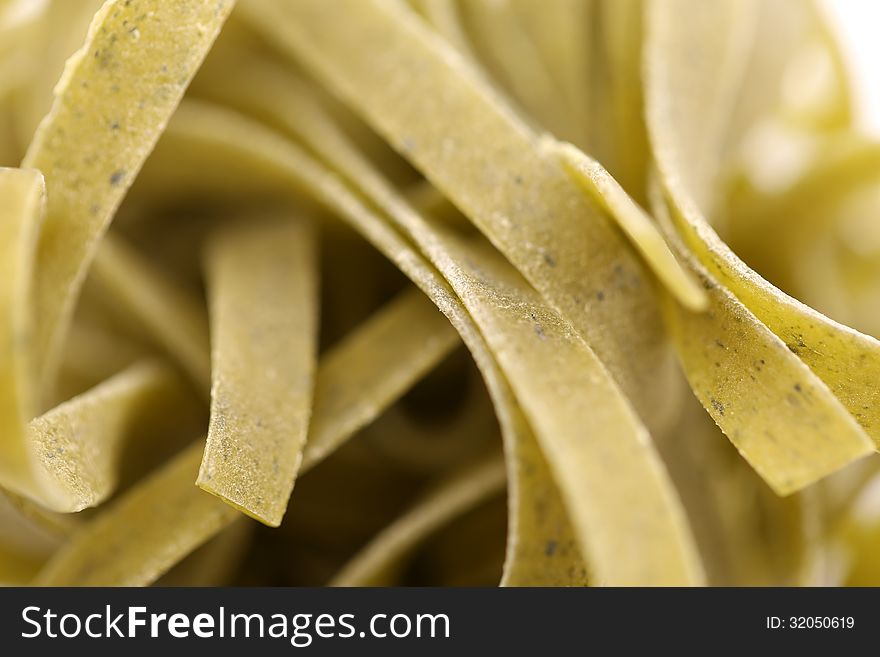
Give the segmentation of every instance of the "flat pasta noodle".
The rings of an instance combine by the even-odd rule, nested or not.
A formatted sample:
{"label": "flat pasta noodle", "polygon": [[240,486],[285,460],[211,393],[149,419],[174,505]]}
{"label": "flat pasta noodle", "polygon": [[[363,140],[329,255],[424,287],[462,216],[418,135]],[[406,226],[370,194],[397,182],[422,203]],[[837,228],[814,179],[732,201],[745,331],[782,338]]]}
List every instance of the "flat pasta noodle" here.
{"label": "flat pasta noodle", "polygon": [[206,263],[211,318],[212,360],[211,416],[205,453],[196,484],[247,514],[271,526],[280,526],[301,462],[311,413],[317,346],[317,326],[316,237],[308,221],[276,217],[226,227],[213,237],[207,248]]}
{"label": "flat pasta noodle", "polygon": [[[706,269],[740,301],[823,381],[876,444],[880,444],[880,406],[876,381],[880,380],[880,342],[834,321],[781,292],[744,264],[722,241],[704,218],[701,205],[711,193],[704,179],[707,174],[694,170],[711,157],[712,143],[718,143],[721,129],[699,119],[706,114],[703,102],[724,102],[728,99],[723,90],[712,95],[708,77],[715,79],[718,73],[704,67],[691,67],[692,56],[681,54],[697,48],[725,57],[723,49],[728,40],[720,37],[719,32],[724,26],[715,18],[709,26],[695,20],[680,25],[671,19],[676,10],[688,11],[686,0],[676,0],[677,6],[657,2],[650,14],[650,29],[646,49],[646,96],[648,125],[662,183],[673,207],[672,215],[685,242]],[[674,96],[663,91],[671,85],[675,88],[710,90],[709,101],[702,95],[698,111],[693,99],[679,100],[684,94]],[[703,157],[689,157],[686,149],[695,140],[709,153]],[[727,3],[735,14],[739,12],[738,2]]]}
{"label": "flat pasta noodle", "polygon": [[505,482],[505,466],[502,460],[493,460],[472,467],[440,485],[387,527],[342,567],[330,582],[330,586],[375,586],[386,585],[393,581],[393,570],[433,532],[502,490]]}
{"label": "flat pasta noodle", "polygon": [[39,127],[23,161],[23,166],[40,169],[46,178],[49,193],[46,219],[39,236],[34,299],[37,331],[34,342],[43,389],[51,387],[76,297],[99,241],[122,200],[232,8],[232,0],[209,3],[192,0],[168,3],[157,0],[141,0],[135,3],[112,0],[104,4],[93,19],[85,45],[68,60],[51,109]]}
{"label": "flat pasta noodle", "polygon": [[[573,329],[552,310],[546,309],[527,284],[501,266],[488,250],[472,250],[425,222],[346,144],[341,134],[323,121],[319,110],[290,98],[302,137],[350,178],[400,225],[446,278],[480,328],[530,420],[559,483],[572,517],[577,519],[581,547],[594,559],[597,578],[610,583],[635,583],[640,575],[648,581],[699,581],[699,566],[676,500],[663,475],[662,466],[649,449],[650,440],[589,348],[573,336]],[[586,405],[595,413],[597,408],[608,409],[609,416],[595,423],[597,430],[591,434],[604,445],[595,448],[603,454],[606,467],[593,470],[590,478],[581,474],[601,459],[581,434],[586,418],[576,419],[585,406],[568,406],[563,390],[574,389],[596,395],[594,403]],[[630,512],[627,527],[613,522],[622,515],[614,501],[619,499],[644,510],[643,521]],[[625,556],[624,545],[652,546],[645,551],[658,561],[643,563],[644,555]],[[603,477],[611,460],[623,470],[633,467],[640,475]],[[609,491],[613,481],[625,486],[615,495],[603,495],[581,488],[592,484]],[[475,273],[466,271],[469,262],[488,263]],[[542,362],[558,363],[546,372]],[[623,482],[637,482],[641,492]],[[259,97],[286,99],[282,96],[263,94]],[[610,456],[615,447],[622,451],[614,457]],[[537,348],[536,339],[550,351]],[[524,324],[529,329],[524,333],[518,329]]]}
{"label": "flat pasta noodle", "polygon": [[[37,581],[49,585],[87,585],[91,583],[109,585],[145,585],[153,582],[199,546],[243,516],[239,513],[194,485],[205,443],[198,441],[149,478],[140,483],[92,520],[53,557]],[[316,446],[304,457],[302,468],[303,474],[319,463],[356,430],[358,424],[346,420],[361,413],[364,401],[350,392],[345,392],[350,370],[357,364],[372,363],[375,381],[391,368],[380,359],[364,360],[388,334],[374,330],[377,325],[384,326],[401,313],[395,305],[387,310],[380,310],[377,316],[336,348],[329,351],[321,362],[336,363],[328,368],[318,367],[316,390],[337,391],[338,398],[351,400],[352,409],[337,403],[316,403],[312,426],[320,431],[314,437]],[[142,552],[135,548],[113,551],[113,546],[128,542],[131,525],[137,525],[140,538],[145,544]],[[423,308],[417,306],[417,315],[403,314],[401,330],[417,333],[417,317],[424,314]],[[395,399],[387,398],[377,403],[374,414],[381,412],[383,403],[390,404]],[[390,376],[399,383],[400,373],[394,373]],[[406,386],[394,385],[401,395]],[[211,516],[203,522],[199,514]],[[410,386],[417,377],[409,376]],[[386,347],[381,353],[392,354]]]}
{"label": "flat pasta noodle", "polygon": [[94,518],[54,555],[38,574],[33,583],[40,586],[136,586],[149,584],[185,556],[238,517],[238,511],[193,485],[204,450],[204,441],[198,440]]}
{"label": "flat pasta noodle", "polygon": [[705,569],[707,586],[782,586],[795,585],[805,566],[803,516],[800,495],[778,497],[740,455],[695,398],[685,408],[675,429],[657,445],[684,504]]}
{"label": "flat pasta noodle", "polygon": [[119,465],[126,442],[136,424],[149,424],[156,417],[187,402],[187,394],[173,370],[158,362],[142,361],[133,365],[91,389],[32,420],[28,425],[28,434],[40,467],[53,478],[65,497],[53,499],[52,510],[74,512],[98,505],[110,496],[118,483]]}
{"label": "flat pasta noodle", "polygon": [[546,150],[556,154],[575,178],[614,218],[645,259],[647,263],[673,296],[688,309],[695,311],[706,310],[707,300],[704,292],[688,275],[679,264],[651,219],[600,164],[571,145],[558,142],[548,137],[544,142]]}
{"label": "flat pasta noodle", "polygon": [[337,179],[288,140],[241,115],[203,103],[188,101],[181,106],[165,135],[179,141],[174,150],[207,143],[231,161],[234,155],[255,171],[288,177],[292,185],[310,190],[324,203],[353,225],[422,289],[450,320],[475,358],[493,399],[505,439],[511,507],[509,552],[503,581],[510,584],[583,582],[586,574],[576,549],[561,550],[555,559],[545,553],[548,534],[561,545],[572,546],[574,538],[555,486],[546,471],[547,465],[530,429],[481,335],[461,302],[448,285],[418,253],[379,217],[358,201]]}
{"label": "flat pasta noodle", "polygon": [[[337,91],[473,221],[541,294],[567,318],[597,352],[650,428],[655,428],[654,413],[669,401],[661,399],[668,386],[655,384],[673,376],[673,364],[659,330],[659,311],[641,265],[599,211],[568,177],[557,160],[542,153],[537,138],[461,59],[399,2],[345,0],[331,8],[325,3],[308,0],[291,4],[274,2],[242,3],[241,8],[283,49],[291,52],[319,78]],[[435,102],[437,88],[443,88],[443,103]],[[383,57],[365,57],[362,53],[381,52]]]}
{"label": "flat pasta noodle", "polygon": [[[691,585],[702,583],[702,568],[679,501],[647,433],[594,354],[562,318],[545,308],[535,293],[486,248],[450,240],[449,247],[457,268],[456,288],[487,337],[529,419],[557,481],[583,551],[596,582],[605,585]],[[571,390],[580,390],[580,394],[572,397]]]}
{"label": "flat pasta noodle", "polygon": [[654,194],[652,209],[680,257],[702,281],[709,298],[709,311],[704,314],[687,313],[671,302],[666,305],[669,328],[694,393],[743,456],[778,494],[789,494],[809,485],[872,451],[872,442],[828,388],[805,364],[740,301],[711,275],[684,246],[676,234],[658,188]]}
{"label": "flat pasta noodle", "polygon": [[[320,360],[315,376],[315,392],[308,440],[303,450],[303,469],[307,470],[328,456],[346,439],[373,420],[394,400],[398,398],[458,344],[458,334],[420,291],[413,290],[402,293],[377,312]],[[208,354],[208,335],[202,328],[201,310],[195,300],[183,296],[119,239],[104,240],[95,263],[95,274],[114,282],[105,292],[119,304],[124,304],[132,315],[145,325],[158,345],[181,362],[199,364],[189,372],[200,387],[209,388],[209,365],[201,366],[201,354]],[[118,278],[125,278],[124,285],[119,284]],[[113,255],[105,258],[105,252]]]}
{"label": "flat pasta noodle", "polygon": [[129,432],[127,422],[155,398],[159,388],[175,386],[176,381],[171,373],[156,366],[135,367],[33,420],[36,407],[36,388],[29,356],[31,347],[30,324],[26,302],[31,274],[31,261],[42,212],[44,191],[42,177],[35,171],[4,168],[0,173],[0,190],[8,217],[3,223],[7,232],[0,237],[0,244],[6,251],[4,262],[8,268],[2,304],[10,324],[4,326],[4,369],[0,372],[2,413],[3,483],[6,487],[37,502],[53,511],[74,512],[99,503],[112,492],[116,480],[117,458],[122,442]]}
{"label": "flat pasta noodle", "polygon": [[41,494],[42,483],[35,480],[36,474],[32,468],[33,453],[26,437],[26,424],[36,413],[36,382],[32,369],[32,343],[33,321],[28,302],[37,236],[44,211],[45,187],[41,174],[37,171],[2,168],[0,172],[0,198],[2,217],[0,221],[0,266],[2,270],[0,277],[0,473],[2,486],[26,493]]}

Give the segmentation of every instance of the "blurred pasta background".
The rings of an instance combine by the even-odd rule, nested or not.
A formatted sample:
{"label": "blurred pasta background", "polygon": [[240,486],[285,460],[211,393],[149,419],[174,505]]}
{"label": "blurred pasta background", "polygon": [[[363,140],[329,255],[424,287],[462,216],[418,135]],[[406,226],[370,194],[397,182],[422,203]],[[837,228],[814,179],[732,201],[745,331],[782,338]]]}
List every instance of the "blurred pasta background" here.
{"label": "blurred pasta background", "polygon": [[0,0],[0,268],[0,583],[15,585],[877,585],[880,581],[880,483],[876,453],[880,434],[880,149],[858,115],[862,81],[850,74],[828,18],[815,3],[797,0]]}

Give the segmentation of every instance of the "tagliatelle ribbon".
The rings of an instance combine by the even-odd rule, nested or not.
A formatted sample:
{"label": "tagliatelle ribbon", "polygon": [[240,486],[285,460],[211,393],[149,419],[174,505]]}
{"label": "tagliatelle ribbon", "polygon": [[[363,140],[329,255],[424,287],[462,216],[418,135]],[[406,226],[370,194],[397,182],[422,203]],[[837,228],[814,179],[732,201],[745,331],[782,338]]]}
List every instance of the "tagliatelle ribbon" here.
{"label": "tagliatelle ribbon", "polygon": [[[489,299],[481,300],[475,289],[467,287],[459,287],[467,280],[460,269],[463,261],[483,261],[492,262],[491,258],[482,252],[476,255],[451,255],[455,242],[426,226],[413,214],[412,210],[407,210],[402,199],[396,198],[381,181],[374,172],[368,170],[364,162],[359,162],[341,140],[341,135],[333,134],[331,127],[321,124],[317,114],[309,112],[307,107],[301,103],[297,115],[303,127],[304,135],[312,135],[315,140],[313,146],[320,149],[324,144],[333,150],[325,152],[342,170],[351,175],[353,180],[364,181],[366,192],[373,196],[379,204],[398,220],[402,222],[413,237],[431,257],[456,290],[471,314],[490,311],[497,306]],[[664,527],[657,535],[652,535],[650,526],[659,518],[663,517],[665,511],[659,514],[651,510],[645,514],[653,519],[644,525],[643,530],[648,533],[640,537],[647,543],[669,541],[668,553],[660,549],[648,551],[657,554],[658,564],[656,568],[644,564],[637,566],[641,558],[625,559],[620,557],[621,545],[632,544],[623,528],[613,529],[612,517],[620,517],[620,513],[613,510],[612,505],[601,505],[607,514],[592,520],[584,520],[585,525],[581,527],[581,540],[592,546],[592,540],[603,546],[608,541],[607,554],[615,553],[615,559],[600,556],[599,576],[611,582],[621,581],[625,582],[636,575],[619,574],[609,565],[613,560],[625,567],[642,568],[642,576],[651,571],[657,578],[670,577],[675,581],[679,574],[676,570],[669,571],[670,562],[678,558],[682,559],[681,573],[682,581],[688,581],[692,577],[698,577],[689,561],[694,558],[689,553],[688,541],[685,530],[677,524],[682,521],[676,517],[675,507],[678,502],[665,499],[666,493],[651,492],[645,497],[643,508],[650,509],[653,501],[669,505],[672,510],[668,526],[661,522]],[[557,409],[553,416],[566,417],[558,401],[551,401],[551,398],[560,399],[558,395],[553,395],[550,391],[560,388],[561,382],[550,383],[550,379],[535,378],[539,371],[535,370],[530,375],[526,375],[526,370],[517,370],[518,365],[501,361],[501,365],[509,378],[515,373],[511,381],[521,400],[542,399],[540,403]],[[584,350],[586,346],[565,349],[565,339],[561,339],[563,334],[557,334],[556,324],[561,321],[558,317],[554,319],[552,311],[540,310],[542,303],[527,297],[534,307],[531,311],[532,316],[537,312],[548,315],[549,319],[529,321],[529,327],[535,322],[544,327],[538,337],[554,351],[569,354],[562,360],[570,360],[579,349]],[[500,355],[499,343],[494,342],[497,336],[505,336],[506,340],[522,341],[520,352],[524,354],[534,350],[534,346],[529,342],[522,342],[524,338],[511,333],[507,326],[513,326],[512,317],[504,321],[488,326],[477,320],[487,338],[495,353]],[[569,429],[544,427],[541,432],[544,448],[553,450],[546,441],[550,441],[553,436],[565,435],[576,427],[580,430],[581,423],[572,418],[564,421],[569,422]],[[564,450],[567,456],[562,456],[562,451],[556,463],[557,467],[577,463],[579,468],[583,468],[585,463],[571,459],[573,452],[567,451],[574,448],[572,443]],[[577,369],[596,373],[588,375],[594,380],[606,376],[596,362]],[[604,429],[597,432],[597,437],[614,426],[627,427],[626,420],[622,424],[610,419],[605,423],[599,423]],[[637,466],[640,457],[621,457],[621,467]],[[249,139],[242,141],[249,148],[255,148],[258,142],[256,129]],[[646,487],[645,477],[626,477],[617,480],[641,481],[640,487]],[[575,496],[581,500],[587,498],[598,499],[596,495],[579,492]],[[228,135],[234,134],[235,130],[230,121],[223,130],[223,134]],[[578,477],[568,480],[570,486],[576,481],[586,483],[595,479]],[[565,384],[569,389],[584,389],[583,385],[571,381]],[[546,416],[541,417],[534,410],[531,418],[533,422],[541,423]],[[625,444],[625,439],[615,438],[610,441],[609,445]],[[276,149],[270,150],[266,143],[265,157],[271,158]],[[597,408],[604,408],[608,406],[607,402],[596,403]],[[639,527],[639,521],[632,519],[630,527]],[[529,314],[529,309],[524,306],[520,312],[525,316]],[[534,330],[529,329],[529,340],[535,339]],[[657,483],[661,491],[664,486],[661,478]],[[640,430],[634,424],[633,428],[636,436]],[[645,443],[646,438],[642,437],[634,440]],[[472,303],[479,303],[480,310],[476,310]],[[542,391],[547,391],[552,397],[545,397]],[[648,455],[648,471],[652,468]],[[669,532],[668,538],[663,535],[664,530]],[[529,388],[521,388],[527,381]],[[562,329],[569,334],[572,329]],[[578,506],[583,508],[583,502],[579,502]],[[529,404],[528,400],[519,403]],[[614,496],[602,499],[611,500]],[[517,291],[517,295],[526,293]],[[584,351],[585,358],[589,351]],[[557,367],[557,374],[562,370]],[[639,531],[637,528],[628,531]],[[597,392],[603,388],[597,387]],[[602,551],[605,547],[596,549]],[[642,489],[648,491],[650,487]],[[204,119],[200,124],[204,125]],[[242,124],[242,130],[246,124]],[[634,490],[629,494],[635,494]]]}
{"label": "tagliatelle ribbon", "polygon": [[599,163],[572,146],[547,138],[544,146],[559,157],[575,178],[613,216],[655,273],[664,283],[672,295],[689,310],[704,311],[707,305],[705,293],[683,270],[665,242],[661,234],[647,215],[627,194],[624,190]]}
{"label": "tagliatelle ribbon", "polygon": [[[322,2],[241,4],[243,9],[283,48],[288,49],[349,100],[402,153],[412,160],[491,240],[554,307],[564,314],[597,352],[650,428],[653,424],[652,410],[661,406],[664,387],[655,385],[671,371],[664,342],[652,333],[658,311],[642,268],[594,206],[567,176],[556,159],[541,154],[537,137],[508,110],[459,57],[399,2],[343,1],[334,8]],[[432,89],[444,88],[443,103],[435,102]],[[359,52],[383,51],[383,58],[361,57]],[[619,317],[632,318],[622,326]]]}
{"label": "tagliatelle ribbon", "polygon": [[28,302],[36,241],[42,219],[45,189],[43,179],[39,172],[28,170],[0,169],[0,200],[3,216],[0,226],[0,264],[4,273],[0,278],[0,353],[0,447],[2,454],[0,465],[4,486],[22,491],[35,487],[31,465],[32,456],[25,438],[26,423],[36,413],[35,382],[31,362],[33,321]]}
{"label": "tagliatelle ribbon", "polygon": [[200,487],[270,526],[280,525],[300,465],[311,412],[316,354],[317,304],[315,240],[308,224],[284,218],[263,221],[251,219],[246,226],[231,226],[213,238],[206,254],[212,331],[212,371],[211,418],[206,447],[197,482]]}
{"label": "tagliatelle ribbon", "polygon": [[[723,87],[707,98],[705,89],[714,89],[708,79],[728,80],[707,62],[695,68],[691,61],[694,48],[717,56],[712,61],[732,61],[739,47],[735,30],[729,31],[729,21],[722,21],[721,4],[710,12],[694,3],[671,6],[658,3],[649,11],[649,30],[646,51],[646,97],[648,124],[662,184],[674,208],[671,214],[684,240],[704,267],[737,298],[727,301],[745,311],[716,322],[716,341],[725,346],[699,353],[692,347],[685,360],[692,384],[705,407],[743,452],[752,450],[739,443],[739,436],[755,434],[741,424],[755,419],[767,395],[754,395],[756,388],[744,379],[761,377],[770,353],[776,361],[790,361],[790,365],[772,364],[767,371],[787,402],[775,406],[767,421],[772,436],[754,449],[775,449],[781,440],[788,442],[785,453],[750,460],[779,492],[795,491],[868,451],[864,435],[853,426],[852,417],[872,436],[874,432],[878,373],[880,342],[840,325],[783,294],[742,263],[717,236],[702,215],[699,203],[709,204],[712,191],[704,181],[716,153],[724,129],[699,118],[719,115],[705,111],[705,103],[728,103]],[[737,322],[751,334],[774,332],[766,349],[740,354],[731,350],[757,347],[757,340],[736,340],[736,348],[719,333]],[[828,408],[825,416],[796,431],[797,421],[771,429],[781,409],[793,408],[792,415],[804,416],[821,399]],[[742,3],[724,3],[735,22],[744,12]],[[739,376],[711,376],[716,361]],[[670,19],[678,11],[686,11],[693,17],[685,24]],[[801,360],[823,381],[804,376]],[[683,91],[675,96],[661,91],[671,85]],[[801,373],[783,375],[785,366]],[[693,95],[696,88],[704,90],[698,100]],[[809,430],[816,435],[814,443],[808,442]],[[728,295],[727,290],[718,289],[717,294]]]}
{"label": "tagliatelle ribbon", "polygon": [[29,422],[36,406],[35,391],[29,359],[32,346],[27,300],[31,270],[29,262],[40,225],[43,189],[41,177],[34,171],[5,169],[0,172],[0,191],[7,216],[3,223],[9,233],[0,236],[0,242],[8,251],[4,260],[8,268],[2,305],[10,324],[4,324],[2,385],[0,392],[3,460],[2,483],[8,488],[27,496],[56,511],[73,512],[97,504],[111,493],[115,484],[121,440],[131,431],[129,423],[147,410],[161,388],[181,391],[173,374],[157,366],[136,366],[72,400]]}
{"label": "tagliatelle ribbon", "polygon": [[[153,581],[190,552],[241,516],[231,507],[195,487],[205,443],[198,440],[147,481],[141,483],[84,527],[68,545],[55,555],[38,580],[47,585],[85,585],[89,583],[108,585],[143,585]],[[390,394],[383,396],[367,418],[376,414],[416,380],[419,367],[408,374],[400,369],[419,359],[402,359],[393,367],[386,367],[386,360],[374,356],[383,352],[387,358],[408,353],[390,348],[402,346],[396,335],[405,331],[413,336],[414,326],[425,325],[417,319],[425,313],[422,305],[407,303],[403,314],[396,302],[326,356],[326,368],[319,365],[316,376],[316,394],[320,395],[316,403],[312,426],[316,430],[313,450],[307,451],[301,468],[304,472],[315,466],[356,430],[363,420],[353,422],[349,419],[363,414],[363,400],[353,392],[363,390],[347,374],[354,365],[368,363],[374,380],[391,383]],[[129,526],[133,522],[139,526],[144,547],[131,551],[105,552],[107,543],[122,544],[128,542]],[[423,339],[431,339],[431,330],[420,339],[410,339],[411,349],[420,351]],[[150,521],[144,523],[139,516],[148,509]],[[390,323],[396,330],[375,330]],[[444,354],[445,350],[434,350],[436,359]],[[444,323],[441,335],[448,335],[448,327]],[[199,514],[206,514],[210,517],[203,522]],[[340,402],[351,399],[350,407]],[[98,561],[94,561],[96,554],[104,554]],[[143,560],[144,554],[152,555],[148,561]]]}
{"label": "tagliatelle ribbon", "polygon": [[547,531],[561,545],[568,545],[573,540],[554,485],[544,473],[544,460],[522,415],[481,336],[455,294],[423,259],[380,218],[363,206],[338,181],[293,144],[269,130],[234,113],[200,103],[188,102],[180,108],[166,133],[167,156],[179,149],[191,151],[196,144],[215,156],[203,165],[209,167],[225,154],[227,171],[233,154],[238,163],[272,177],[287,177],[296,188],[315,195],[358,228],[366,238],[397,264],[432,300],[449,318],[474,356],[492,395],[510,454],[509,486],[513,509],[510,530],[516,538],[510,540],[505,580],[511,583],[568,583],[574,577],[583,582],[583,568],[576,550],[559,550],[571,561],[546,557]]}
{"label": "tagliatelle ribbon", "polygon": [[[419,290],[404,292],[381,311],[362,324],[357,333],[342,341],[321,360],[315,383],[313,417],[303,455],[303,468],[308,468],[326,458],[346,436],[350,436],[373,420],[408,388],[434,366],[459,343],[458,336],[447,320]],[[371,391],[369,396],[364,395],[365,390]]]}
{"label": "tagliatelle ribbon", "polygon": [[150,583],[180,559],[238,516],[236,510],[192,485],[204,450],[204,441],[198,440],[158,472],[152,475],[85,526],[74,539],[65,545],[40,572],[34,583],[47,586],[127,585],[132,586]]}
{"label": "tagliatelle ribbon", "polygon": [[232,0],[210,3],[194,0],[166,3],[155,0],[135,3],[110,0],[94,16],[86,43],[66,64],[51,111],[41,123],[22,164],[42,171],[49,190],[46,219],[40,233],[36,270],[35,309],[37,331],[34,352],[43,387],[51,385],[77,293],[100,239],[125,193],[150,151],[232,8]]}

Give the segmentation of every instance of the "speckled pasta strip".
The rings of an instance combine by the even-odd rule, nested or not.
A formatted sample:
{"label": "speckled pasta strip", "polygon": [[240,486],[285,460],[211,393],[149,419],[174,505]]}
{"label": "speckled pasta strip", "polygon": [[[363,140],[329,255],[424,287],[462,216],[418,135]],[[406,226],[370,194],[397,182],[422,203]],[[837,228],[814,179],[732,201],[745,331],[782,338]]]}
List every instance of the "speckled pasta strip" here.
{"label": "speckled pasta strip", "polygon": [[235,509],[193,485],[204,449],[204,441],[198,440],[99,514],[55,554],[39,573],[33,584],[45,586],[136,586],[149,584],[181,559],[240,515]]}
{"label": "speckled pasta strip", "polygon": [[172,3],[159,0],[110,0],[94,16],[85,45],[68,61],[51,110],[40,126],[22,164],[42,170],[49,190],[46,221],[40,233],[34,301],[36,320],[35,353],[44,388],[50,388],[76,297],[99,240],[183,94],[233,6],[232,0],[180,0]]}
{"label": "speckled pasta strip", "polygon": [[342,567],[329,584],[333,586],[380,586],[392,583],[394,568],[434,532],[456,518],[502,490],[505,482],[505,470],[503,460],[493,460],[470,468],[440,485],[387,527]]}
{"label": "speckled pasta strip", "polygon": [[171,371],[156,364],[136,365],[31,421],[36,404],[30,353],[31,342],[27,298],[31,273],[30,261],[40,223],[44,191],[41,175],[31,170],[3,169],[0,173],[0,196],[7,216],[2,223],[6,234],[0,235],[0,249],[6,249],[2,261],[7,268],[0,305],[10,323],[0,326],[8,337],[0,333],[0,349],[7,351],[0,374],[0,389],[3,480],[4,486],[54,511],[73,512],[100,503],[113,491],[117,478],[118,456],[124,440],[130,433],[129,423],[170,389],[180,395],[179,383]]}
{"label": "speckled pasta strip", "polygon": [[[401,3],[378,0],[341,0],[331,5],[321,0],[301,0],[295,3],[274,2],[242,3],[242,8],[279,46],[290,51],[341,96],[478,226],[547,301],[564,315],[593,348],[650,427],[654,427],[657,409],[665,407],[669,387],[661,383],[672,374],[672,361],[659,331],[659,311],[640,262],[590,199],[586,197],[553,157],[541,153],[538,138],[453,50]],[[443,89],[443,102],[437,102],[436,89]],[[381,51],[381,57],[367,55]]]}
{"label": "speckled pasta strip", "polygon": [[[848,411],[876,443],[880,443],[880,388],[880,341],[839,324],[781,292],[745,265],[723,242],[705,219],[714,195],[711,174],[713,157],[717,159],[724,128],[704,118],[714,113],[705,111],[706,103],[723,106],[731,92],[715,81],[721,78],[712,66],[691,66],[694,51],[704,52],[715,61],[731,61],[740,53],[736,30],[728,37],[729,26],[745,11],[739,2],[719,3],[713,16],[687,0],[666,0],[654,4],[649,13],[649,35],[646,48],[646,97],[648,125],[662,185],[673,209],[672,217],[685,242],[704,268],[734,295],[761,324],[778,336],[791,354],[804,362],[840,401],[839,415]],[[693,20],[679,23],[672,17],[681,12],[688,13]],[[750,387],[746,370],[739,368],[739,379],[745,387]],[[667,88],[683,89],[683,93],[669,94]],[[719,20],[718,14],[733,16],[730,21]],[[698,100],[693,97],[696,89],[704,90]],[[835,442],[846,443],[846,431]],[[728,422],[716,415],[716,421],[725,426]],[[792,441],[799,441],[802,437],[793,432]],[[859,442],[853,437],[849,443],[852,448]],[[729,436],[736,429],[726,427]],[[791,380],[792,387],[803,382]],[[836,422],[847,424],[843,417]]]}
{"label": "speckled pasta strip", "polygon": [[600,164],[571,145],[561,143],[547,136],[543,143],[548,151],[557,155],[574,178],[612,216],[633,244],[641,253],[649,266],[673,296],[689,310],[702,311],[706,309],[707,301],[705,293],[683,269],[670,250],[659,231],[650,218]]}
{"label": "speckled pasta strip", "polygon": [[684,312],[671,302],[666,304],[668,323],[693,392],[744,457],[778,494],[790,494],[845,466],[852,461],[874,450],[869,438],[823,382],[803,363],[747,307],[725,288],[686,250],[677,236],[658,192],[652,207],[680,257],[702,281],[709,298],[709,312],[699,315]]}
{"label": "speckled pasta strip", "polygon": [[[255,89],[250,98],[264,98],[265,108],[285,122],[379,206],[409,236],[447,280],[479,326],[528,417],[548,460],[579,532],[578,537],[600,582],[633,583],[640,577],[689,583],[699,581],[701,571],[674,493],[649,445],[651,440],[596,357],[557,313],[546,307],[538,295],[488,247],[470,246],[418,215],[346,141],[317,108],[293,94],[267,94],[268,89],[281,85],[267,85],[259,95]],[[656,562],[642,555],[626,555],[625,545],[652,546],[645,550]],[[622,470],[611,474],[606,466],[616,448],[621,450],[614,463]],[[597,445],[591,447],[581,429],[589,423]],[[561,390],[580,390],[579,401],[568,400]],[[615,505],[615,500],[627,499],[631,506],[626,514]],[[590,464],[600,463],[599,452],[605,455],[606,468],[591,469]],[[629,515],[628,528],[614,523],[622,515]],[[286,122],[282,106],[287,103],[290,107]],[[609,412],[607,417],[597,417],[598,408]],[[607,493],[617,485],[624,486],[614,494]],[[640,473],[623,473],[631,467]]]}
{"label": "speckled pasta strip", "polygon": [[42,498],[46,496],[33,465],[34,454],[26,438],[26,423],[36,413],[35,380],[33,373],[33,323],[29,302],[36,241],[44,210],[45,188],[43,178],[38,171],[2,168],[0,172],[0,478],[0,485]]}
{"label": "speckled pasta strip", "polygon": [[59,405],[31,421],[28,426],[29,437],[41,468],[58,484],[66,495],[53,503],[52,508],[58,511],[74,512],[100,504],[114,491],[117,483],[120,455],[135,422],[149,425],[151,414],[165,413],[179,405],[174,399],[186,399],[187,394],[176,374],[167,366],[156,362],[144,361],[133,365],[82,394]]}
{"label": "speckled pasta strip", "polygon": [[[205,444],[200,441],[173,460],[151,479],[139,484],[114,506],[100,512],[69,545],[53,557],[52,564],[40,578],[47,584],[63,581],[71,585],[85,585],[92,582],[110,585],[145,585],[151,583],[204,542],[243,516],[228,507],[226,513],[216,508],[227,506],[194,486]],[[409,295],[392,303],[325,356],[321,361],[329,363],[326,370],[319,366],[316,390],[337,391],[334,401],[316,402],[311,428],[313,448],[306,450],[302,466],[303,474],[319,463],[355,431],[360,421],[365,421],[364,401],[346,388],[352,368],[369,360],[364,357],[378,347],[377,341],[398,337],[405,330],[418,333],[411,321],[424,314],[424,306],[414,303]],[[124,541],[130,525],[138,525],[140,536],[148,545],[144,552],[152,555],[148,563],[138,562],[136,574],[128,573],[128,562],[140,560],[139,552],[105,552],[105,542]],[[401,317],[400,306],[417,308],[417,314],[404,313],[405,325],[390,333],[385,329],[395,317]],[[400,366],[369,358],[375,368],[374,379],[380,382],[382,373]],[[168,514],[163,518],[148,517],[148,522],[142,522],[140,515],[154,494],[155,509],[149,512],[155,515]],[[83,567],[83,563],[94,558],[89,554],[96,554],[102,570],[96,573]],[[193,517],[204,511],[215,517],[210,523],[191,522]],[[377,389],[404,391],[397,374],[392,386],[382,383]],[[420,340],[409,338],[412,344],[445,341],[438,336],[425,336]],[[187,511],[176,515],[171,508],[162,512],[162,506],[182,503]],[[380,403],[370,410],[371,415],[380,414],[384,407]],[[340,404],[345,398],[351,402],[351,407]],[[413,375],[408,378],[410,386],[418,378]],[[384,404],[391,404],[396,398],[388,397]],[[450,331],[447,324],[443,329],[443,336]],[[328,415],[331,410],[339,414]]]}
{"label": "speckled pasta strip", "polygon": [[691,585],[703,582],[699,558],[676,493],[644,427],[592,351],[560,316],[544,306],[539,297],[488,245],[469,244],[446,236],[444,242],[454,263],[454,286],[477,321],[507,376],[549,462],[596,583],[604,585]]}
{"label": "speckled pasta strip", "polygon": [[[449,319],[474,357],[492,397],[505,441],[511,514],[509,524],[510,537],[503,581],[508,584],[539,585],[583,583],[587,575],[574,541],[573,532],[546,464],[532,432],[483,338],[469,314],[448,284],[420,254],[379,216],[369,209],[340,182],[339,177],[325,169],[289,140],[251,120],[233,112],[203,103],[189,101],[181,106],[165,136],[174,139],[175,149],[207,147],[214,156],[204,165],[217,164],[216,155],[221,152],[225,163],[245,162],[251,170],[288,178],[291,185],[308,191],[350,223],[412,279]],[[546,553],[547,540],[552,540],[565,547],[553,556]]]}
{"label": "speckled pasta strip", "polygon": [[240,510],[272,527],[280,525],[300,466],[311,413],[317,346],[317,321],[316,240],[310,222],[287,217],[254,219],[222,229],[209,243],[206,254],[212,349],[211,417],[205,453],[196,484]]}

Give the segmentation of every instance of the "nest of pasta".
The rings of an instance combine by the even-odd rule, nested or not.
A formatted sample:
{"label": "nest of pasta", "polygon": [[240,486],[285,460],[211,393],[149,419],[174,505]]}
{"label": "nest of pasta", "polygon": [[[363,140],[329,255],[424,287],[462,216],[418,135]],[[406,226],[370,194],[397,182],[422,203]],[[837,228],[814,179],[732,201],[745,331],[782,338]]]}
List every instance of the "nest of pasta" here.
{"label": "nest of pasta", "polygon": [[852,96],[836,44],[815,5],[799,0],[238,0],[82,0],[6,0],[0,8],[0,194],[0,581],[44,585],[397,584],[616,585],[877,584],[876,447],[880,442],[880,287],[880,150],[854,127]]}

